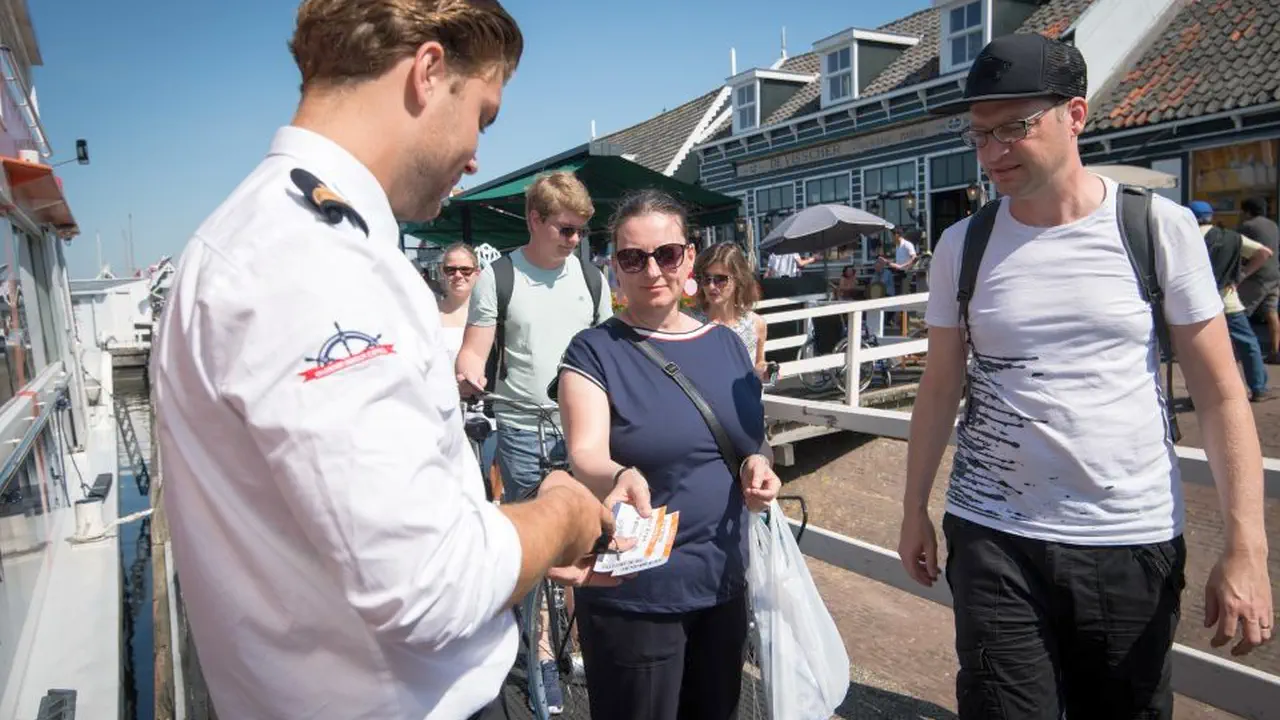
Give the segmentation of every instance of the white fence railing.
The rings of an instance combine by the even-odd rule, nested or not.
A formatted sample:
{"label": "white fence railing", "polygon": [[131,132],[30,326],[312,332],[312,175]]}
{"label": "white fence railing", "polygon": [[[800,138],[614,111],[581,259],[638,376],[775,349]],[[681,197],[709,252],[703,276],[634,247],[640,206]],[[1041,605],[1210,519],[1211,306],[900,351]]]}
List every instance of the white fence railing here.
{"label": "white fence railing", "polygon": [[[859,342],[851,342],[845,354],[831,354],[780,364],[780,377],[845,366],[847,395],[843,402],[822,401],[765,394],[765,409],[767,418],[906,440],[909,433],[911,412],[858,407],[858,375],[861,362],[926,352],[928,341],[879,337],[888,344],[875,348],[861,348]],[[1173,650],[1173,685],[1176,692],[1243,717],[1268,717],[1280,711],[1280,677],[1177,643]],[[894,551],[810,525],[798,543],[805,555],[949,607],[952,598],[944,581],[926,589],[907,575]],[[927,292],[872,300],[835,303],[762,314],[767,324],[810,320],[817,317],[845,315],[855,339],[864,313],[914,309],[926,305]],[[1203,449],[1175,447],[1183,481],[1212,486],[1214,479]],[[1265,497],[1280,500],[1280,459],[1264,458]],[[811,323],[806,322],[806,334],[767,340],[766,350],[803,346]],[[756,310],[778,308],[819,299],[808,297],[763,301]]]}
{"label": "white fence railing", "polygon": [[869,328],[882,345],[875,347],[863,347],[861,342],[848,341],[843,352],[816,356],[779,363],[779,380],[800,375],[842,368],[845,374],[846,404],[857,407],[859,403],[861,367],[863,363],[923,353],[927,348],[927,340],[882,335],[884,313],[922,309],[928,300],[927,292],[868,300],[837,302],[811,305],[826,296],[812,295],[764,300],[755,306],[756,311],[767,310],[803,303],[810,306],[804,308],[760,313],[767,325],[796,322],[805,323],[802,334],[766,339],[766,352],[802,347],[808,342],[814,318],[844,316],[848,339],[860,338],[864,317],[869,313]]}

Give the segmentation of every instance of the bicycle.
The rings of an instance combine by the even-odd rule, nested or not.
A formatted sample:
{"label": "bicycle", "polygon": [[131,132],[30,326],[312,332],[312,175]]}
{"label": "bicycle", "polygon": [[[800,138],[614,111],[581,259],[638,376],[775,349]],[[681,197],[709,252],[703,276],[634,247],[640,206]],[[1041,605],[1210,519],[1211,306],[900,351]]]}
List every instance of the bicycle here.
{"label": "bicycle", "polygon": [[[557,716],[590,720],[590,711],[581,652],[574,633],[576,610],[572,606],[572,594],[544,577],[514,611],[522,634],[517,663],[509,675],[503,692],[521,694],[537,720],[545,720]],[[549,426],[552,438],[563,441],[564,436],[551,414],[559,408],[520,401],[493,393],[482,393],[468,400],[466,405],[474,408],[483,403],[506,406],[538,417],[539,483],[516,502],[533,497],[545,476],[556,470],[569,471],[568,460],[552,460],[546,448]],[[544,680],[538,654],[545,616],[548,649],[552,655],[563,696],[563,706],[551,706],[547,703]],[[479,449],[494,429],[492,423],[473,418],[463,426],[479,458]],[[482,472],[481,480],[492,503],[493,498]],[[520,655],[524,657],[524,676],[520,676]]]}
{"label": "bicycle", "polygon": [[[804,373],[800,373],[799,377],[802,384],[807,390],[814,393],[827,391],[834,385],[835,389],[843,394],[847,389],[846,369],[842,367],[834,369],[827,369]],[[865,391],[870,388],[878,373],[881,379],[883,387],[887,388],[892,384],[891,364],[889,360],[863,361],[859,366],[859,392]],[[806,340],[798,352],[798,360],[819,356],[816,334],[811,323]],[[842,318],[841,323],[843,337],[833,346],[831,353],[843,356],[847,351],[849,330],[847,319]],[[864,316],[861,332],[862,347],[879,347],[879,341],[869,330]]]}

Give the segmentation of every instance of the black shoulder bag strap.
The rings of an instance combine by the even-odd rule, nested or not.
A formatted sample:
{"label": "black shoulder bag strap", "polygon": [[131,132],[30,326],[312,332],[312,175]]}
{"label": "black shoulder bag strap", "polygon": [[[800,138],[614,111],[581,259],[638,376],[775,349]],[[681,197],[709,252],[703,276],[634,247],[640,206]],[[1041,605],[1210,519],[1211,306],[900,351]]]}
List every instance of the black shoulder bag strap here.
{"label": "black shoulder bag strap", "polygon": [[505,324],[507,317],[507,312],[513,292],[514,280],[514,268],[512,259],[509,254],[501,257],[493,262],[496,296],[496,325],[494,346],[496,350],[495,359],[496,363],[494,379],[506,379],[507,371],[505,360]]}
{"label": "black shoulder bag strap", "polygon": [[682,372],[677,364],[668,360],[652,343],[641,337],[628,325],[615,317],[605,321],[620,328],[627,339],[647,358],[657,366],[681,388],[698,410],[714,436],[723,460],[729,468],[731,477],[737,480],[742,461],[723,427],[715,416],[714,412],[699,392]]}
{"label": "black shoulder bag strap", "polygon": [[985,204],[971,217],[966,231],[960,269],[957,291],[960,318],[964,326],[967,342],[972,347],[971,333],[969,331],[969,304],[975,290],[977,274],[997,217],[1001,201],[997,199]]}
{"label": "black shoulder bag strap", "polygon": [[586,259],[582,254],[577,254],[584,281],[587,286],[592,303],[592,328],[600,323],[599,305],[602,292],[603,279],[601,270]]}
{"label": "black shoulder bag strap", "polygon": [[1173,404],[1173,350],[1168,325],[1165,320],[1163,306],[1163,293],[1157,273],[1155,225],[1152,221],[1152,199],[1150,191],[1132,185],[1120,185],[1117,200],[1117,213],[1120,237],[1136,276],[1143,301],[1147,303],[1151,311],[1158,350],[1166,367],[1166,412],[1169,434],[1175,444],[1182,438]]}
{"label": "black shoulder bag strap", "polygon": [[[976,278],[997,217],[1001,201],[996,199],[985,203],[970,219],[966,230],[957,287],[957,299],[960,319],[963,325],[966,345],[976,353],[969,322],[969,304],[976,287]],[[973,405],[970,393],[972,385],[966,375],[964,394],[965,394],[965,421],[967,422]]]}

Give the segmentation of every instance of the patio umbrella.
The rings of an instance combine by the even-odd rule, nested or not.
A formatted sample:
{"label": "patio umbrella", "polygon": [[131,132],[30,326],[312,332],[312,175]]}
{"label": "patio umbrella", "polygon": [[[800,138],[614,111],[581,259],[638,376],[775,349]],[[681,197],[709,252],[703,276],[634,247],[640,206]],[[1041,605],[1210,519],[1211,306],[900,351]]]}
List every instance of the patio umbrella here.
{"label": "patio umbrella", "polygon": [[760,250],[775,253],[807,253],[820,252],[854,242],[862,235],[874,234],[886,229],[892,229],[895,225],[867,211],[840,204],[823,204],[806,208],[786,218],[763,239],[760,245]]}
{"label": "patio umbrella", "polygon": [[1178,177],[1174,175],[1147,168],[1128,165],[1092,165],[1085,168],[1090,171],[1119,183],[1134,185],[1151,189],[1174,188],[1178,187]]}

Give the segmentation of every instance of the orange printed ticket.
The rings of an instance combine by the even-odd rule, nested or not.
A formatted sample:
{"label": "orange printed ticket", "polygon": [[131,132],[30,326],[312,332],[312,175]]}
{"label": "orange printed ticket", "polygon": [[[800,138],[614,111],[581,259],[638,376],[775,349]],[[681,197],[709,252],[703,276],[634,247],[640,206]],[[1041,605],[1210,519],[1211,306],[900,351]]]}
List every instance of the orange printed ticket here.
{"label": "orange printed ticket", "polygon": [[633,505],[620,503],[614,508],[615,522],[614,537],[635,539],[636,545],[624,553],[598,556],[594,569],[598,573],[606,573],[615,576],[628,575],[665,564],[670,556],[678,530],[679,512],[667,513],[665,507],[654,508],[649,518],[641,518]]}

